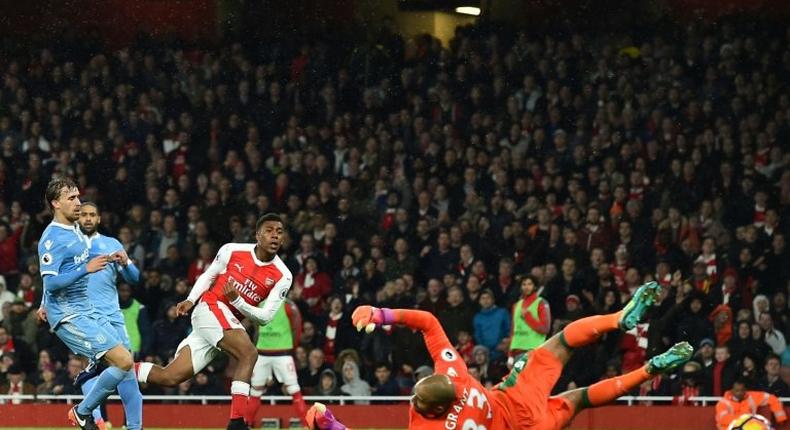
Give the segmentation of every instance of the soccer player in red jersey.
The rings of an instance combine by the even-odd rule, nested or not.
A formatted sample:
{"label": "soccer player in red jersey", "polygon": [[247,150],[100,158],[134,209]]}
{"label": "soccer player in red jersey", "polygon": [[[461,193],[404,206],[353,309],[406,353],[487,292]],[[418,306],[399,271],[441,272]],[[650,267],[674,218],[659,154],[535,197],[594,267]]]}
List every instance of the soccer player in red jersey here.
{"label": "soccer player in red jersey", "polygon": [[[436,373],[420,380],[415,386],[409,413],[409,429],[426,430],[495,430],[514,429],[558,430],[568,425],[576,413],[584,408],[604,405],[613,401],[658,373],[667,371],[687,361],[694,350],[685,342],[677,344],[664,354],[654,357],[643,367],[627,374],[602,381],[587,387],[565,392],[556,396],[549,395],[574,349],[596,341],[603,333],[620,329],[627,330],[633,328],[656,299],[660,287],[653,282],[641,286],[626,307],[617,313],[589,317],[572,322],[565,329],[517,360],[511,373],[494,389],[488,390],[468,374],[464,361],[448,340],[437,319],[431,314],[423,311],[400,309],[380,309],[369,306],[359,306],[352,316],[355,327],[371,332],[376,326],[398,324],[422,331],[428,349],[434,362]],[[324,430],[341,430],[345,429],[323,405],[314,405],[308,412],[308,425]]]}
{"label": "soccer player in red jersey", "polygon": [[266,214],[259,219],[256,226],[256,244],[229,243],[221,247],[215,259],[209,267],[196,281],[187,299],[177,305],[177,315],[185,315],[195,307],[191,317],[193,332],[179,344],[175,359],[165,367],[147,363],[135,363],[135,370],[139,382],[168,386],[175,386],[195,375],[211,362],[220,350],[226,352],[238,361],[231,386],[232,401],[228,430],[248,430],[243,418],[250,391],[250,381],[258,353],[240,320],[247,317],[261,325],[269,324],[284,302],[292,281],[292,275],[277,253],[282,245],[284,224],[277,214]]}

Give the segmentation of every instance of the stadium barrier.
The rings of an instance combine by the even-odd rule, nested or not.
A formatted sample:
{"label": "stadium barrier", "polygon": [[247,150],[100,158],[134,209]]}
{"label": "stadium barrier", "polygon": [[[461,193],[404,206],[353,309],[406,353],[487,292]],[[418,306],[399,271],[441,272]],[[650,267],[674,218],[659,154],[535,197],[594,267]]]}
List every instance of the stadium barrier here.
{"label": "stadium barrier", "polygon": [[[688,400],[700,406],[671,406],[672,396],[626,396],[618,399],[621,404],[585,410],[576,417],[569,428],[577,430],[605,429],[610,430],[691,430],[714,429],[714,406],[720,397],[693,397]],[[229,396],[201,396],[154,395],[145,397],[144,419],[146,427],[162,427],[223,428],[227,424]],[[408,396],[363,396],[304,396],[308,403],[319,401],[330,404],[335,415],[351,428],[406,428],[408,416]],[[61,427],[65,425],[65,404],[72,404],[83,397],[75,395],[62,396],[48,395],[0,395],[0,427]],[[294,415],[289,396],[263,396],[264,405],[259,412],[258,422],[265,417],[270,428],[287,428]],[[122,406],[114,401],[107,406],[111,421],[120,422],[122,418]],[[790,398],[781,398],[785,406],[790,404]],[[368,401],[370,405],[354,404]],[[112,396],[110,400],[119,400],[118,396]],[[785,409],[790,413],[790,406]],[[390,404],[375,404],[383,402]]]}

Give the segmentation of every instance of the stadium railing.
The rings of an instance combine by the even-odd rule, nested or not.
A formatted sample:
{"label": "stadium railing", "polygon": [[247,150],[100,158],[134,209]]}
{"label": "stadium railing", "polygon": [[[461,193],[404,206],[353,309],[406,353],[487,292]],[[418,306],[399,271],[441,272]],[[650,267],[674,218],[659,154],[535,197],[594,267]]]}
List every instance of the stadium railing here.
{"label": "stadium railing", "polygon": [[[352,404],[357,401],[374,403],[379,402],[391,402],[395,401],[408,402],[411,396],[304,396],[305,401],[336,402],[341,405]],[[211,402],[230,402],[231,396],[226,395],[143,395],[144,401],[165,402],[197,402],[204,404]],[[15,400],[20,401],[49,401],[64,402],[71,404],[84,397],[80,395],[0,395],[0,404]],[[675,398],[671,396],[622,396],[617,401],[631,406],[642,402],[661,403],[669,403]],[[691,397],[686,401],[696,403],[700,406],[706,406],[717,403],[722,397],[706,396]],[[273,405],[279,402],[286,402],[291,400],[291,396],[263,396],[262,401]],[[790,397],[781,397],[779,400],[786,405],[790,402]],[[120,400],[120,396],[112,395],[109,400]]]}

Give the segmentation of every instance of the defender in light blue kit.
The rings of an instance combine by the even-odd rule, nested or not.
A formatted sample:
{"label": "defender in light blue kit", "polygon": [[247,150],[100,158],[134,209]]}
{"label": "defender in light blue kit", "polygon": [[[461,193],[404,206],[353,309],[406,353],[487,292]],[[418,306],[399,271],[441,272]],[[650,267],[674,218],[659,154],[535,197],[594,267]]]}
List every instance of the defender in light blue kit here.
{"label": "defender in light blue kit", "polygon": [[[116,336],[127,350],[132,350],[123,315],[120,309],[116,282],[119,275],[127,284],[136,285],[140,278],[140,271],[129,258],[118,239],[100,234],[97,230],[101,220],[98,208],[94,203],[86,202],[81,205],[79,221],[79,228],[88,241],[89,247],[89,258],[104,255],[118,255],[117,261],[106,265],[103,269],[88,276],[88,295],[97,318],[107,320],[115,331]],[[126,428],[130,430],[138,430],[142,428],[142,411],[143,401],[138,382],[131,371],[117,387],[122,401],[126,418]],[[83,393],[87,394],[97,382],[97,370],[95,366],[80,377],[87,380],[81,387]],[[99,407],[93,410],[94,421],[98,423],[103,420]]]}
{"label": "defender in light blue kit", "polygon": [[82,402],[68,411],[68,420],[83,429],[98,430],[90,413],[114,391],[120,382],[129,374],[133,364],[131,355],[118,339],[109,321],[97,316],[88,296],[88,274],[103,270],[107,264],[121,258],[118,253],[90,258],[89,241],[76,226],[80,211],[79,189],[71,179],[58,178],[50,181],[46,188],[45,197],[53,212],[53,220],[43,233],[39,241],[40,270],[44,285],[43,310],[39,312],[40,317],[47,319],[53,331],[73,352],[94,360],[102,359],[110,365],[99,377],[95,385],[87,394]]}

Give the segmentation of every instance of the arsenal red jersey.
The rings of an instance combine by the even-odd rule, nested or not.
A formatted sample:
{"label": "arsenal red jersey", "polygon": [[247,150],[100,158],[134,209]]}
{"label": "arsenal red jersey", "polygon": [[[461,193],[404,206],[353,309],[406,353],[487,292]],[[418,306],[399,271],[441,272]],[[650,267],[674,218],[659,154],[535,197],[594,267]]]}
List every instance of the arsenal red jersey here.
{"label": "arsenal red jersey", "polygon": [[[241,320],[245,317],[225,298],[223,291],[227,282],[232,282],[241,297],[249,304],[257,307],[273,293],[278,300],[284,301],[292,282],[292,277],[291,273],[279,256],[275,256],[271,261],[265,262],[259,260],[254,251],[256,244],[229,243],[221,247],[215,259],[206,271],[196,281],[194,289],[204,292],[200,299],[210,305],[222,302]],[[199,285],[202,283],[209,283],[209,285]]]}

